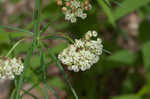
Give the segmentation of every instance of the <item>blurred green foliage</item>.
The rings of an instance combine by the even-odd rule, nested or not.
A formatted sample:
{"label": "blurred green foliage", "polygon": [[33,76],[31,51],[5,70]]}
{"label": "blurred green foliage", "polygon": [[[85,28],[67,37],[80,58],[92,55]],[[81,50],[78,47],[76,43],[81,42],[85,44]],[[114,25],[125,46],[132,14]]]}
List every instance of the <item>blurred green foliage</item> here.
{"label": "blurred green foliage", "polygon": [[[50,0],[47,4],[42,7],[42,13],[40,19],[42,23],[41,27],[44,27],[49,22],[49,27],[47,31],[45,31],[48,35],[59,31],[65,33],[74,39],[76,38],[80,38],[89,30],[97,30],[100,36],[103,40],[104,48],[110,51],[112,55],[108,55],[104,52],[102,56],[100,57],[100,61],[96,64],[89,70],[85,72],[75,73],[71,73],[72,77],[72,82],[74,87],[77,92],[79,99],[150,99],[150,37],[150,0],[91,0],[93,8],[88,14],[88,18],[84,20],[78,19],[78,22],[74,24],[69,23],[64,20],[64,16],[54,0]],[[136,51],[132,51],[126,48],[126,50],[118,44],[118,40],[119,36],[124,37],[123,31],[118,24],[120,20],[132,12],[136,12],[140,17],[141,21],[139,25],[138,34],[137,38],[139,49]],[[14,30],[10,31],[4,28],[0,28],[0,56],[5,55],[11,47],[14,42],[23,37],[28,37],[29,35],[28,33],[18,32]],[[31,61],[28,65],[27,71],[25,74],[25,82],[28,82],[34,84],[38,83],[42,79],[40,66],[40,55],[33,55]],[[17,23],[19,27],[28,30],[32,30],[33,25],[34,21],[29,21],[27,25],[23,23],[29,18],[30,19],[33,12],[26,13],[20,12],[20,16],[9,15],[9,25]],[[50,77],[47,74],[48,84],[61,90],[66,90],[68,99],[74,99],[70,91],[66,86],[64,81],[60,78],[56,76]],[[18,56],[26,53],[31,45],[29,41],[25,43],[21,43],[16,49],[13,54]],[[61,51],[67,46],[68,42],[59,41],[59,44],[51,48],[53,52],[57,55]],[[44,56],[46,64],[50,65],[55,62],[49,57],[48,51]],[[12,2],[15,6],[15,4],[22,1],[16,0],[12,0]],[[4,9],[0,7],[0,16],[3,13]],[[106,39],[108,34],[112,39]],[[37,84],[36,89],[41,90]],[[34,71],[35,68],[39,69],[39,71]],[[128,35],[128,32],[125,32],[125,35]],[[49,45],[51,46],[51,42]],[[107,18],[104,17],[107,16]]]}

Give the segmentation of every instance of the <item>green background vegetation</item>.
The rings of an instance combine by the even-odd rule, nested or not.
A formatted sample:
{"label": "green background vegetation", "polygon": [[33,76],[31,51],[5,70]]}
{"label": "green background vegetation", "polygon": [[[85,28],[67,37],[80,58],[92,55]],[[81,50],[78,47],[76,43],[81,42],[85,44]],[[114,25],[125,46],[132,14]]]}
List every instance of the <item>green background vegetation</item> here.
{"label": "green background vegetation", "polygon": [[[82,72],[77,73],[69,72],[65,69],[65,70],[70,76],[72,85],[76,91],[79,99],[150,99],[150,0],[90,0],[93,7],[91,11],[87,12],[89,16],[84,20],[78,19],[77,23],[72,24],[64,20],[64,16],[61,11],[61,8],[57,6],[55,0],[47,0],[46,4],[42,4],[40,17],[33,17],[33,13],[38,16],[38,13],[34,10],[20,11],[15,14],[11,14],[7,15],[7,25],[2,22],[5,11],[9,6],[6,8],[3,7],[3,2],[0,3],[0,56],[4,56],[15,43],[17,41],[22,37],[28,37],[32,34],[27,32],[30,31],[37,32],[39,28],[47,27],[47,30],[41,33],[42,36],[47,35],[62,33],[69,36],[74,39],[76,38],[80,38],[89,30],[94,30],[98,31],[99,35],[103,40],[104,48],[111,52],[111,55],[104,52],[100,57],[100,61],[96,64],[89,70]],[[30,40],[20,44],[15,50],[11,56],[25,56],[28,50],[27,56],[28,60],[24,60],[25,62],[25,66],[28,66],[24,75],[24,80],[22,80],[23,83],[30,83],[34,86],[39,90],[41,90],[40,86],[37,84],[43,81],[50,85],[54,88],[61,90],[65,90],[67,94],[67,99],[75,99],[66,83],[62,78],[61,75],[49,75],[44,72],[45,74],[42,72],[45,68],[42,69],[41,64],[44,56],[46,69],[48,66],[50,67],[56,63],[59,65],[55,56],[60,52],[67,46],[68,42],[63,41],[55,37],[53,38],[48,36],[47,39],[57,39],[58,44],[53,44],[52,40],[46,42],[52,51],[52,55],[47,51],[37,51],[37,55],[36,52],[32,55],[29,49],[32,44]],[[130,32],[123,28],[124,26],[122,22],[128,16],[134,13],[140,20],[135,37],[130,34]],[[20,81],[20,76],[12,84],[11,95],[15,87],[15,83],[21,84],[17,81]],[[18,0],[11,0],[10,3],[14,5],[22,1]],[[138,46],[130,46],[131,40],[132,38]],[[44,93],[46,97],[46,90],[45,92],[40,91],[42,95]],[[14,28],[14,24],[17,24],[17,28]],[[120,39],[125,43],[120,43],[119,39]],[[40,26],[38,26],[38,22],[40,22]],[[48,68],[47,71],[52,72]],[[7,27],[12,25],[13,27]],[[46,78],[42,77],[46,75]],[[138,21],[136,19],[135,23]],[[17,29],[19,28],[24,30]],[[38,8],[38,6],[34,9]],[[46,85],[46,89],[48,88]],[[37,29],[35,28],[40,27]]]}

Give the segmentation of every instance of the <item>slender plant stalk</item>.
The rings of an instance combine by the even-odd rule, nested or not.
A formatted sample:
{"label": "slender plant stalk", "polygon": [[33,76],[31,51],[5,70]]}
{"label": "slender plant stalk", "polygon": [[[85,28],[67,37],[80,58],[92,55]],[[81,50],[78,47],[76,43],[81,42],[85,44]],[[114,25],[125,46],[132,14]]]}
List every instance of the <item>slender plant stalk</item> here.
{"label": "slender plant stalk", "polygon": [[50,22],[43,26],[43,27],[40,32],[40,34],[44,33],[48,28],[52,23],[53,25],[53,21],[54,22],[63,15],[61,14],[56,15],[52,20],[51,18],[51,22]]}
{"label": "slender plant stalk", "polygon": [[42,46],[46,46],[44,47],[47,48],[49,53],[51,57],[56,63],[59,68],[63,74],[64,77],[72,92],[75,98],[75,99],[79,99],[75,90],[72,86],[72,85],[68,76],[65,72],[63,67],[55,55],[52,51],[47,45],[42,43]]}
{"label": "slender plant stalk", "polygon": [[48,49],[51,56],[56,62],[56,63],[63,74],[66,81],[71,89],[72,92],[75,97],[75,99],[78,99],[78,97],[73,87],[72,88],[72,84],[71,84],[68,76],[65,72],[60,62],[59,62],[54,54],[54,53],[51,52],[49,48]]}
{"label": "slender plant stalk", "polygon": [[74,43],[74,40],[71,40],[73,39],[66,35],[63,36],[70,41],[72,43]]}
{"label": "slender plant stalk", "polygon": [[60,39],[69,41],[70,43],[74,43],[74,41],[68,36],[57,36],[51,35],[53,36],[48,36],[43,39]]}
{"label": "slender plant stalk", "polygon": [[39,21],[39,16],[40,18],[39,13],[40,0],[36,0],[35,2],[34,17],[33,21],[34,23],[33,32],[35,33],[33,35],[34,37],[32,49],[31,47],[27,54],[26,59],[24,63],[24,70],[20,77],[18,87],[17,88],[16,99],[19,99],[20,95],[21,88],[23,83],[24,75],[24,74],[26,70],[28,64],[29,66],[30,59],[32,55],[32,53],[35,49],[37,44],[37,39],[39,27],[40,22]]}
{"label": "slender plant stalk", "polygon": [[111,5],[109,0],[103,0],[106,5],[110,8],[111,8]]}
{"label": "slender plant stalk", "polygon": [[102,49],[104,52],[110,55],[111,55],[111,52],[105,49]]}
{"label": "slender plant stalk", "polygon": [[38,42],[37,42],[40,26],[39,28],[40,24],[40,0],[36,0],[35,3],[34,16],[34,20],[33,18],[34,23],[33,32],[34,30],[34,34],[33,37],[34,35],[33,46],[33,51],[34,51]]}
{"label": "slender plant stalk", "polygon": [[39,98],[29,92],[27,92],[27,91],[23,89],[24,93],[25,91],[26,93],[27,94],[35,99],[37,99]]}
{"label": "slender plant stalk", "polygon": [[20,40],[14,44],[14,45],[7,54],[6,57],[8,57],[19,44],[23,41],[25,40],[23,39]]}
{"label": "slender plant stalk", "polygon": [[[30,59],[32,55],[32,52],[35,51],[36,47],[37,47],[38,39],[40,32],[39,33],[40,25],[40,8],[41,10],[40,4],[40,0],[36,0],[35,3],[34,16],[33,23],[34,21],[33,32],[34,34],[33,35],[34,37],[33,44],[32,48],[28,51],[24,65],[24,70],[19,79],[19,81],[16,92],[16,99],[19,99],[20,97],[20,92],[23,84],[24,78],[24,74],[26,71],[27,65],[29,65]],[[43,54],[41,48],[40,50],[40,56],[41,64],[43,72],[43,76],[44,88],[45,99],[48,99],[48,87],[51,91],[53,89],[49,86],[48,85],[46,81],[46,76],[45,67]],[[58,66],[63,73],[66,80],[74,95],[76,99],[78,99],[78,97],[70,82],[68,77],[66,73],[65,73],[63,68],[57,59],[56,56],[53,55],[53,53],[49,54],[52,56],[53,60],[55,60]],[[45,28],[45,29],[42,30],[42,32],[46,30],[48,28],[48,24]],[[18,43],[12,48],[14,49],[19,43]],[[13,51],[11,50],[9,53],[10,53]],[[26,92],[28,94],[29,94],[27,90]],[[52,92],[54,93],[54,89]],[[48,50],[50,50],[49,48]],[[58,99],[58,97],[56,98]]]}
{"label": "slender plant stalk", "polygon": [[32,87],[25,91],[24,92],[21,96],[22,97],[28,92],[32,90],[34,88],[40,84],[40,82],[37,83],[32,86]]}
{"label": "slender plant stalk", "polygon": [[43,74],[42,78],[43,76],[44,88],[45,99],[48,99],[48,89],[55,95],[57,99],[59,99],[59,97],[56,93],[54,89],[50,86],[48,85],[46,79],[47,79],[46,76],[46,72],[45,67],[46,69],[45,65],[43,53],[41,49],[42,48],[39,48],[40,56],[40,60],[42,68]]}
{"label": "slender plant stalk", "polygon": [[20,93],[23,83],[24,75],[27,69],[27,67],[29,64],[32,54],[33,50],[33,46],[30,46],[32,47],[28,50],[26,58],[24,64],[24,70],[22,74],[20,75],[19,80],[18,86],[17,86],[16,99],[19,99],[20,95]]}
{"label": "slender plant stalk", "polygon": [[122,8],[124,8],[124,7],[120,2],[115,0],[110,0],[117,5]]}
{"label": "slender plant stalk", "polygon": [[43,76],[41,77],[43,77],[44,87],[44,93],[45,99],[48,99],[48,89],[46,85],[46,74],[45,69],[44,58],[43,53],[40,47],[39,49],[40,55],[40,59],[41,67],[43,72]]}
{"label": "slender plant stalk", "polygon": [[49,24],[43,25],[45,26],[41,29],[40,34],[44,33],[48,28],[51,23],[47,23]]}
{"label": "slender plant stalk", "polygon": [[15,94],[16,90],[17,89],[14,89],[11,94],[9,99],[14,99]]}
{"label": "slender plant stalk", "polygon": [[60,99],[55,90],[50,86],[49,86],[47,82],[46,83],[46,87],[55,95],[56,99]]}

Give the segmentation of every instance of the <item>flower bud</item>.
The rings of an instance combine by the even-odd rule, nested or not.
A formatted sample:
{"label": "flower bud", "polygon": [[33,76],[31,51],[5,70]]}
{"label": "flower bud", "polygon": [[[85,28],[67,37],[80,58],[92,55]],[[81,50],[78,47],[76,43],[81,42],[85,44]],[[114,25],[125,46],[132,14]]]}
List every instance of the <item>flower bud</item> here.
{"label": "flower bud", "polygon": [[70,2],[66,2],[66,7],[70,7]]}
{"label": "flower bud", "polygon": [[67,8],[65,7],[64,8],[63,6],[62,11],[64,14],[67,10]]}
{"label": "flower bud", "polygon": [[57,3],[57,5],[62,6],[63,5],[62,0],[58,0]]}

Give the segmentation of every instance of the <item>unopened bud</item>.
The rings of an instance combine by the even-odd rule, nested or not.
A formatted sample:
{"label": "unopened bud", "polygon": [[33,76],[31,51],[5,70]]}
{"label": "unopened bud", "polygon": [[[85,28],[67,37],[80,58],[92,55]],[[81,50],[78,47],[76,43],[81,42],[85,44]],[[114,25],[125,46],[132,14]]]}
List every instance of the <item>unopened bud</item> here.
{"label": "unopened bud", "polygon": [[67,11],[67,8],[66,7],[62,7],[62,11],[65,12]]}
{"label": "unopened bud", "polygon": [[69,7],[70,7],[70,2],[66,2],[66,6]]}
{"label": "unopened bud", "polygon": [[57,5],[62,6],[62,0],[58,0],[57,3]]}
{"label": "unopened bud", "polygon": [[89,4],[85,6],[84,9],[87,10],[91,10],[92,8],[91,4]]}
{"label": "unopened bud", "polygon": [[90,3],[88,6],[88,10],[91,10],[92,9],[92,5]]}
{"label": "unopened bud", "polygon": [[89,1],[87,0],[83,3],[86,5],[90,4],[89,3]]}

